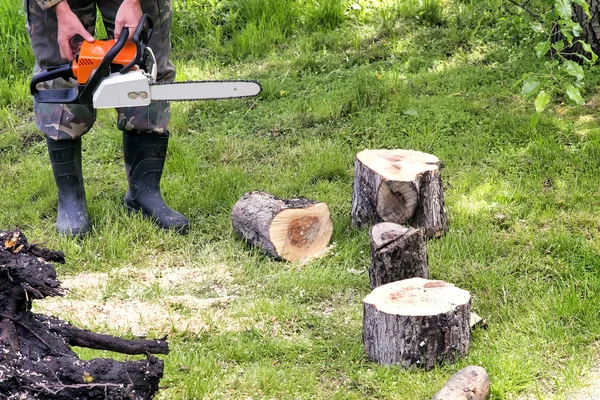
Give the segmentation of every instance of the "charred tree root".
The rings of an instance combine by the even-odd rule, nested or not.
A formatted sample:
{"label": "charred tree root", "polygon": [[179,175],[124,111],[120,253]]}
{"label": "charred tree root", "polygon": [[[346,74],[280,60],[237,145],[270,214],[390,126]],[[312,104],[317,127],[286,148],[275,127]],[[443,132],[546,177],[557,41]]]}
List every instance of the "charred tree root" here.
{"label": "charred tree root", "polygon": [[[33,300],[53,296],[62,296],[64,292],[57,279],[54,267],[49,261],[64,262],[63,254],[28,244],[25,236],[18,231],[0,232],[0,398],[41,398],[51,400],[84,399],[150,399],[157,393],[164,366],[163,362],[150,354],[168,354],[167,340],[127,340],[107,335],[98,334],[77,328],[56,318],[35,314],[30,311]],[[126,354],[146,354],[146,360],[120,362],[109,359],[95,359],[87,361],[80,360],[69,346],[77,346],[114,351]]]}
{"label": "charred tree root", "polygon": [[424,229],[427,238],[440,237],[448,230],[447,218],[445,209],[443,188],[440,171],[441,164],[438,158],[432,155],[416,151],[395,149],[397,150],[365,150],[357,154],[355,162],[355,170],[353,186],[351,219],[352,225],[360,227],[381,222],[391,222]]}
{"label": "charred tree root", "polygon": [[233,208],[231,214],[232,225],[235,232],[242,238],[252,245],[259,248],[274,258],[295,261],[307,259],[317,256],[326,248],[331,238],[333,228],[328,206],[324,203],[320,203],[306,198],[282,199],[265,192],[255,191],[243,195],[236,203]]}

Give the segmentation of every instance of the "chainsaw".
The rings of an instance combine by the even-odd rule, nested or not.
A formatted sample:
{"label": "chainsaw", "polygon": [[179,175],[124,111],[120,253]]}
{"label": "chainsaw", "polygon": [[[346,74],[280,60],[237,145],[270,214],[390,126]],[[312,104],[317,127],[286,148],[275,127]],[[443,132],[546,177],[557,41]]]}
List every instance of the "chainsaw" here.
{"label": "chainsaw", "polygon": [[[241,98],[255,96],[263,90],[260,84],[254,81],[241,80],[195,81],[166,83],[156,82],[156,60],[151,48],[147,46],[152,34],[153,25],[149,15],[144,13],[135,31],[131,41],[127,41],[129,34],[128,28],[124,28],[118,40],[98,40],[91,43],[83,41],[79,54],[72,63],[50,68],[34,76],[30,83],[31,94],[38,103],[70,103],[90,105],[96,108],[110,108],[147,106],[153,101],[185,101]],[[70,88],[40,90],[37,85],[57,78],[76,79],[78,84]]]}

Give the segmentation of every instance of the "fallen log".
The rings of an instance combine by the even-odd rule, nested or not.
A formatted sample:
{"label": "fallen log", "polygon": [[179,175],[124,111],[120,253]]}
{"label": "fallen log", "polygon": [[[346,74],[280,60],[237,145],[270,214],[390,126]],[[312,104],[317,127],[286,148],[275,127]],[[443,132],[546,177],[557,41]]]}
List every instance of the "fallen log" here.
{"label": "fallen log", "polygon": [[373,226],[370,233],[371,245],[371,263],[369,271],[371,289],[395,281],[417,277],[429,279],[429,272],[426,240],[422,229],[407,228],[398,224],[384,222]]}
{"label": "fallen log", "polygon": [[438,363],[453,363],[468,352],[470,344],[470,295],[467,291],[460,289],[449,283],[418,278],[412,278],[376,287],[363,301],[363,339],[365,351],[368,358],[382,365],[400,365],[406,368],[419,367],[430,370]]}
{"label": "fallen log", "polygon": [[444,203],[444,194],[440,171],[441,167],[440,160],[435,156],[417,151],[396,149],[397,150],[365,150],[357,154],[355,161],[355,170],[353,186],[351,221],[353,226],[360,227],[381,222],[390,222],[409,225],[416,228],[423,228],[427,238],[440,237],[448,230],[447,218]]}
{"label": "fallen log", "polygon": [[485,369],[479,366],[469,366],[460,370],[450,378],[444,386],[431,400],[484,400],[489,397],[490,387],[490,379]]}
{"label": "fallen log", "polygon": [[[60,286],[54,267],[49,261],[64,262],[64,254],[29,244],[25,236],[20,231],[0,231],[0,355],[0,398],[41,398],[51,400],[84,399],[88,400],[103,399],[150,399],[156,394],[163,371],[163,361],[149,354],[168,354],[168,345],[165,339],[150,341],[127,340],[107,335],[96,334],[73,326],[56,318],[37,314],[31,312],[32,301],[50,296],[61,296],[66,293]],[[122,352],[126,354],[146,354],[146,359],[121,362],[109,359],[80,360],[70,345]]]}
{"label": "fallen log", "polygon": [[319,254],[327,247],[332,234],[333,228],[328,205],[304,198],[282,199],[265,192],[255,191],[244,194],[235,204],[231,213],[231,220],[234,231],[242,238],[252,245],[257,247],[276,259],[284,259],[290,261],[302,260],[313,257]]}

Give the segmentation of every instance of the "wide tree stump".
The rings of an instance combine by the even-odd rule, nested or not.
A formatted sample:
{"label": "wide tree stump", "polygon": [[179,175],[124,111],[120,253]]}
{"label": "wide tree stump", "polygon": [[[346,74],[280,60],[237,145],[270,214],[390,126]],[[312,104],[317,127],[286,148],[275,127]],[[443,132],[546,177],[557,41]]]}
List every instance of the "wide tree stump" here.
{"label": "wide tree stump", "polygon": [[399,224],[408,224],[416,228],[423,228],[428,238],[439,237],[448,230],[447,218],[444,203],[444,194],[440,171],[441,165],[440,160],[435,156],[417,151],[395,149],[397,150],[364,150],[356,155],[351,217],[352,225],[359,227],[380,222],[393,222]]}
{"label": "wide tree stump", "polygon": [[418,278],[412,278],[379,286],[363,300],[364,334],[363,338],[366,356],[381,365],[401,365],[406,368],[421,367],[430,370],[438,362],[453,363],[468,352],[470,344],[470,327],[469,323],[470,305],[470,295],[467,291],[460,289],[449,283]]}
{"label": "wide tree stump", "polygon": [[265,192],[255,191],[243,195],[235,204],[231,213],[231,218],[234,231],[249,243],[261,249],[274,258],[292,261],[302,260],[313,257],[321,253],[327,246],[332,235],[333,227],[327,204],[318,202],[304,198],[282,199]]}
{"label": "wide tree stump", "polygon": [[485,369],[479,366],[469,366],[462,369],[452,376],[445,385],[431,400],[484,400],[489,397],[490,387],[490,379]]}
{"label": "wide tree stump", "polygon": [[373,226],[370,233],[371,245],[371,265],[369,270],[371,289],[395,281],[417,277],[429,279],[429,272],[427,250],[427,242],[422,229],[414,229],[405,227],[395,223],[383,222]]}
{"label": "wide tree stump", "polygon": [[[60,252],[55,252],[29,244],[25,236],[19,231],[0,231],[0,355],[0,399],[31,399],[35,398],[51,400],[83,399],[87,400],[104,399],[135,399],[140,400],[152,398],[158,390],[164,367],[163,362],[150,354],[167,354],[169,350],[166,340],[127,340],[107,335],[93,333],[76,327],[52,317],[37,314],[30,312],[33,300],[53,296],[62,296],[64,292],[57,279],[54,267],[49,261],[64,262],[64,255]],[[146,354],[146,359],[121,362],[109,359],[80,360],[69,346],[77,346],[121,352],[127,354]]]}

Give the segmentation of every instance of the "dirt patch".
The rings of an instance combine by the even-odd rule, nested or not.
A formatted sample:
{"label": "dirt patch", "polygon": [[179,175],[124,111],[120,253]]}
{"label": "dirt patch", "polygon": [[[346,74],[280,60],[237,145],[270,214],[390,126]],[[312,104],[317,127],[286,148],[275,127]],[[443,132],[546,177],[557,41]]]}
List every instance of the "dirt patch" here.
{"label": "dirt patch", "polygon": [[[54,315],[77,325],[100,332],[140,337],[181,333],[199,333],[213,326],[217,320],[220,329],[238,331],[239,324],[227,316],[227,305],[236,298],[239,287],[233,283],[233,278],[224,265],[217,265],[212,268],[138,268],[130,266],[110,273],[83,273],[63,279],[62,286],[69,289],[69,294],[61,298],[53,298],[36,305],[36,311],[48,315]],[[197,293],[201,293],[209,292],[214,295],[208,297],[200,297]]]}

